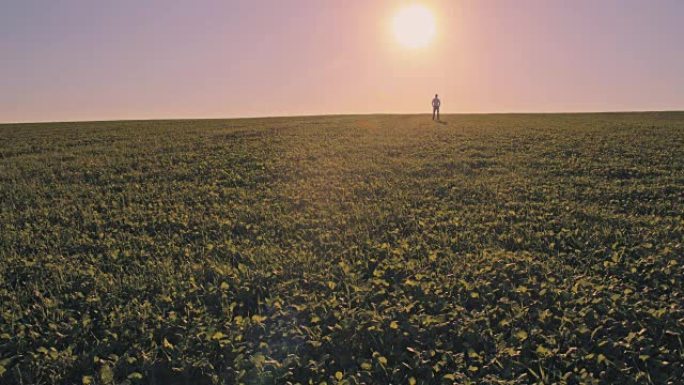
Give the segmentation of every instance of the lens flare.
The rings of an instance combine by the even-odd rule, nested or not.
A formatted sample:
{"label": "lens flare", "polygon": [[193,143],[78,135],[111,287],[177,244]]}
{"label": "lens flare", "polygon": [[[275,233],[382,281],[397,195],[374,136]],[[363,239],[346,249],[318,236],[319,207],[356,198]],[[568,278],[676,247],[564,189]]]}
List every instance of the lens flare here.
{"label": "lens flare", "polygon": [[395,15],[393,21],[393,28],[395,37],[402,46],[409,48],[419,48],[428,45],[434,38],[436,31],[435,19],[431,11],[427,8],[419,4],[414,4],[401,8]]}

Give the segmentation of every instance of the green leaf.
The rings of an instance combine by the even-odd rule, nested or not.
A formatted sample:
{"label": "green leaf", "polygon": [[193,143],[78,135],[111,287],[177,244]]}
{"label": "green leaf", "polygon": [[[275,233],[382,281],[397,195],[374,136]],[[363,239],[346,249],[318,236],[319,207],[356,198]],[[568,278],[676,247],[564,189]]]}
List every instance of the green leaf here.
{"label": "green leaf", "polygon": [[99,375],[100,379],[104,384],[108,384],[113,383],[114,379],[114,374],[111,367],[109,365],[105,365],[100,368]]}
{"label": "green leaf", "polygon": [[220,340],[227,336],[226,335],[219,331],[218,331],[214,333],[211,338],[213,340]]}
{"label": "green leaf", "polygon": [[518,340],[523,341],[527,339],[528,338],[528,334],[527,332],[523,330],[519,330],[519,331],[515,333],[515,336]]}
{"label": "green leaf", "polygon": [[132,372],[134,373],[129,374],[127,378],[133,380],[139,380],[143,379],[143,375],[142,374],[137,372]]}
{"label": "green leaf", "polygon": [[173,343],[172,345],[170,342],[166,339],[168,338],[164,338],[162,344],[162,346],[166,349],[170,349],[170,350],[174,349]]}
{"label": "green leaf", "polygon": [[550,355],[551,353],[547,348],[542,345],[539,345],[536,349],[536,353],[540,355],[545,356]]}

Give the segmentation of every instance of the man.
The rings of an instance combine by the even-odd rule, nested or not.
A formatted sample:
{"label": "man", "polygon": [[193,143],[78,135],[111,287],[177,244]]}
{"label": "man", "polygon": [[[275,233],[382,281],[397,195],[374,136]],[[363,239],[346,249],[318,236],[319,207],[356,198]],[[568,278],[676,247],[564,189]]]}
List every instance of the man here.
{"label": "man", "polygon": [[440,119],[439,114],[439,110],[441,105],[441,101],[436,93],[435,96],[432,102],[433,111],[433,115],[432,119],[435,120],[435,115],[438,122]]}

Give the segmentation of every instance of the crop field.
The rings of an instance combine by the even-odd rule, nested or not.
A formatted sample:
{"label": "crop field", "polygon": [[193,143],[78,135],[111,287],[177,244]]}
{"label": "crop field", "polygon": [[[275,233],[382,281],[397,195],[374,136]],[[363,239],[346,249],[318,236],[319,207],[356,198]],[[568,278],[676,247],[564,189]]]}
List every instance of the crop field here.
{"label": "crop field", "polygon": [[147,121],[0,125],[0,384],[452,384],[683,384],[684,372],[684,112],[612,114],[450,115],[440,125],[424,115],[381,115],[181,121]]}

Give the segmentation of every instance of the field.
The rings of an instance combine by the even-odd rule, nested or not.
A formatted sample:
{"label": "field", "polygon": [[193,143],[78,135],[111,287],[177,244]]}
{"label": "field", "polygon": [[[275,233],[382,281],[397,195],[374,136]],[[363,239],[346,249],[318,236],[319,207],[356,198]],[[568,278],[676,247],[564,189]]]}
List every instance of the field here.
{"label": "field", "polygon": [[344,116],[226,120],[110,122],[0,125],[0,384],[295,384],[516,384],[520,383],[569,384],[683,384],[684,370],[684,113],[668,113],[529,115],[452,115],[439,125],[426,116]]}

